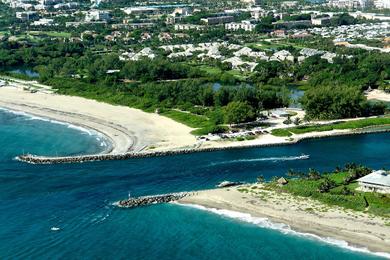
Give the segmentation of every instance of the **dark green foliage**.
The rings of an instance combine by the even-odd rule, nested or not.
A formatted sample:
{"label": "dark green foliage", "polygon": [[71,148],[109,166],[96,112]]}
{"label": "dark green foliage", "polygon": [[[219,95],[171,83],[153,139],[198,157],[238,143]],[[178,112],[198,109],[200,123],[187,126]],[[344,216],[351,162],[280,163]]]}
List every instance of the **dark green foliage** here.
{"label": "dark green foliage", "polygon": [[231,124],[236,124],[245,122],[252,121],[256,118],[256,115],[253,109],[253,107],[248,104],[244,102],[237,101],[233,101],[226,106],[225,111],[225,122]]}
{"label": "dark green foliage", "polygon": [[336,187],[336,182],[328,178],[324,178],[324,179],[320,184],[318,189],[320,193],[322,193],[329,192],[332,188]]}
{"label": "dark green foliage", "polygon": [[382,114],[384,113],[384,106],[381,107],[375,104],[368,103],[360,90],[352,87],[333,86],[321,86],[323,87],[312,88],[305,92],[305,94],[301,100],[302,105],[306,112],[307,119],[332,119],[349,118],[361,116],[368,116]]}

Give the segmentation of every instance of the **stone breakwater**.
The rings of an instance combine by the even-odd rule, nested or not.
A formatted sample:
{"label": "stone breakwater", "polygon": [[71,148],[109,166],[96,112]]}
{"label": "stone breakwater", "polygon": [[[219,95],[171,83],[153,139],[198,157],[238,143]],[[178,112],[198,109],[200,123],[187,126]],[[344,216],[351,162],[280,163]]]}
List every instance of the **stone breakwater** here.
{"label": "stone breakwater", "polygon": [[156,195],[138,197],[130,198],[116,202],[114,205],[119,207],[126,208],[132,208],[150,205],[154,204],[167,203],[175,201],[191,195],[195,193],[189,192],[181,192],[179,193],[175,193]]}
{"label": "stone breakwater", "polygon": [[220,147],[198,148],[191,148],[163,151],[135,152],[131,152],[120,154],[104,154],[90,155],[70,156],[58,157],[38,156],[29,154],[17,156],[16,159],[20,161],[32,164],[48,164],[71,163],[78,163],[99,161],[112,160],[121,160],[141,158],[158,157],[185,154],[189,154],[199,152],[211,152],[225,150],[238,149],[262,147],[278,146],[294,144],[304,140],[340,136],[355,135],[384,132],[389,132],[390,129],[373,129],[368,128],[364,129],[358,129],[345,132],[340,132],[325,134],[314,134],[310,136],[302,137],[297,136],[296,139],[282,141],[279,143],[241,145]]}

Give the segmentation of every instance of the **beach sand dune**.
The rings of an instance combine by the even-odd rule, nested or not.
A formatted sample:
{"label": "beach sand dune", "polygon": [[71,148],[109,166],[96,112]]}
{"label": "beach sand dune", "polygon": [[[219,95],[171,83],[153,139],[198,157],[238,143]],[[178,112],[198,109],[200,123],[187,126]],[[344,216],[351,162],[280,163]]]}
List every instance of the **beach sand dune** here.
{"label": "beach sand dune", "polygon": [[95,130],[105,135],[112,143],[111,154],[124,153],[130,151],[138,151],[148,148],[152,148],[156,150],[167,150],[177,148],[190,147],[196,144],[196,138],[190,133],[193,129],[162,116],[123,106],[116,106],[79,97],[61,95],[41,92],[32,93],[21,88],[11,87],[2,87],[0,90],[0,107],[12,110],[25,112],[34,115],[48,118]]}

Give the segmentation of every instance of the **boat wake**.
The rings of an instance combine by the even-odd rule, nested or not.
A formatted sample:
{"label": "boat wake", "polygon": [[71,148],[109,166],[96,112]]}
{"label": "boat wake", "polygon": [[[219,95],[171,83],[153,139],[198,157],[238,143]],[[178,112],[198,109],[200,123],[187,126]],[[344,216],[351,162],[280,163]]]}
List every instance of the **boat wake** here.
{"label": "boat wake", "polygon": [[291,229],[290,226],[282,223],[275,223],[269,220],[268,218],[254,217],[252,215],[235,211],[227,210],[223,209],[209,208],[199,205],[193,204],[183,204],[174,202],[176,204],[182,206],[194,208],[201,210],[207,211],[221,216],[230,218],[245,222],[254,224],[260,227],[275,230],[280,232],[286,234],[308,238],[327,243],[328,244],[353,251],[361,253],[369,254],[385,258],[390,259],[390,254],[383,252],[373,252],[365,248],[352,246],[348,244],[348,242],[328,237],[321,237],[314,234],[298,232]]}
{"label": "boat wake", "polygon": [[308,155],[303,155],[305,154],[298,156],[294,156],[274,157],[262,158],[246,159],[242,159],[226,161],[218,162],[210,164],[213,165],[233,164],[237,163],[256,162],[269,161],[274,162],[285,161],[304,160],[306,160],[310,158],[310,156]]}

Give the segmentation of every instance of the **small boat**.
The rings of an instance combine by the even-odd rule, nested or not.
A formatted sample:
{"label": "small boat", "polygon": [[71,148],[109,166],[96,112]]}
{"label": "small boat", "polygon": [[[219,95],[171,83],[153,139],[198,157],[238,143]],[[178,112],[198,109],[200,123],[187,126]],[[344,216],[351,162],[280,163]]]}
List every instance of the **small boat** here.
{"label": "small boat", "polygon": [[302,154],[302,155],[298,157],[298,159],[305,160],[310,158],[310,156],[308,155]]}
{"label": "small boat", "polygon": [[224,181],[215,186],[218,188],[222,188],[235,186],[243,184],[240,182],[234,182],[228,181]]}
{"label": "small boat", "polygon": [[59,231],[61,229],[57,227],[53,227],[52,226],[51,231]]}

